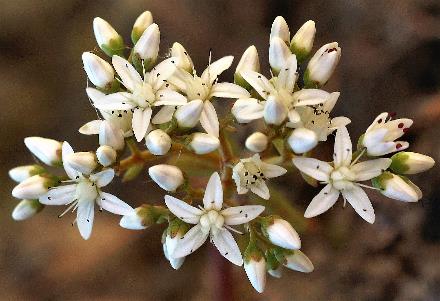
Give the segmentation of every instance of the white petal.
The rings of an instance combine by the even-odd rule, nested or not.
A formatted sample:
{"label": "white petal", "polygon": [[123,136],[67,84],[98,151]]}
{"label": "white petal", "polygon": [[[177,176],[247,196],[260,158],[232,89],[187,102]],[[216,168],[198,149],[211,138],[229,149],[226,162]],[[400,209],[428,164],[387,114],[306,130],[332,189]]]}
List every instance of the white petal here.
{"label": "white petal", "polygon": [[266,178],[272,178],[280,176],[286,173],[287,171],[286,169],[277,165],[265,163],[266,162],[261,162],[260,164],[260,168]]}
{"label": "white petal", "polygon": [[133,118],[132,123],[133,131],[135,135],[137,141],[140,142],[145,136],[147,132],[149,126],[152,113],[152,112],[151,108],[147,108],[143,110],[141,109],[136,109],[133,114]]}
{"label": "white petal", "polygon": [[63,166],[65,170],[66,173],[70,179],[75,179],[80,176],[80,173],[78,172],[70,166],[67,162],[67,160],[68,156],[74,153],[73,149],[68,142],[64,142],[62,146],[62,150]]}
{"label": "white petal", "polygon": [[206,240],[210,232],[205,232],[201,230],[201,225],[197,224],[188,231],[177,243],[175,251],[171,254],[169,254],[171,257],[178,258],[184,257],[190,254],[199,248]]}
{"label": "white petal", "polygon": [[265,182],[266,181],[258,180],[257,181],[254,185],[253,184],[250,188],[251,191],[259,196],[264,199],[268,200],[270,197],[269,189],[268,188]]}
{"label": "white petal", "polygon": [[222,208],[223,200],[223,193],[222,182],[221,182],[219,174],[216,172],[211,175],[211,176],[206,187],[206,188],[203,200],[204,208],[206,210],[210,210],[212,209],[219,210]]}
{"label": "white petal", "polygon": [[356,185],[353,185],[352,188],[343,190],[342,193],[344,197],[351,205],[360,216],[365,220],[370,223],[374,223],[375,219],[375,214],[371,202],[363,189]]}
{"label": "white petal", "polygon": [[348,118],[343,116],[339,116],[331,119],[330,129],[333,130],[337,129],[338,127],[345,126],[351,123],[351,120]]}
{"label": "white petal", "polygon": [[102,92],[95,88],[88,87],[87,89],[86,87],[86,92],[91,101],[94,102],[105,96],[106,96],[106,94]]}
{"label": "white petal", "polygon": [[259,73],[252,71],[242,71],[241,75],[255,90],[258,94],[260,94],[265,100],[272,93],[276,92],[275,91],[273,86],[266,77]]}
{"label": "white petal", "polygon": [[257,99],[251,98],[246,98],[244,99],[238,99],[234,104],[231,111],[239,123],[247,123],[253,120],[262,118],[264,111],[264,105],[260,103]]}
{"label": "white petal", "polygon": [[329,180],[329,176],[333,169],[331,165],[326,162],[322,161],[312,158],[305,158],[297,157],[292,160],[293,164],[302,172],[315,179],[319,181],[326,182]]}
{"label": "white petal", "polygon": [[309,205],[306,210],[304,216],[307,218],[309,218],[322,214],[333,206],[337,200],[339,196],[339,191],[333,188],[331,184],[327,184],[320,192],[319,194],[314,197]]}
{"label": "white petal", "polygon": [[222,83],[217,83],[212,86],[211,90],[210,97],[215,96],[215,97],[228,98],[249,98],[250,96],[249,92],[245,89],[238,85],[231,83],[224,82]]}
{"label": "white petal", "polygon": [[244,268],[249,280],[254,288],[257,292],[262,293],[264,290],[266,282],[266,262],[263,256],[258,262],[252,259],[249,263],[247,263],[245,261]]}
{"label": "white petal", "polygon": [[165,198],[165,202],[169,210],[177,217],[187,223],[194,224],[198,223],[200,219],[200,215],[203,214],[201,210],[190,205],[178,199],[168,195],[166,195]]}
{"label": "white petal", "polygon": [[295,84],[298,76],[297,69],[297,60],[295,55],[291,55],[288,59],[286,63],[286,65],[282,67],[278,76],[278,82],[277,84],[281,87],[285,88],[287,91],[292,92],[294,89]]}
{"label": "white petal", "polygon": [[152,120],[152,123],[155,124],[162,124],[171,121],[176,108],[175,106],[163,106],[155,115]]}
{"label": "white petal", "polygon": [[100,98],[93,103],[96,108],[100,110],[127,110],[131,109],[135,106],[134,105],[131,101],[132,94],[125,92],[118,92],[110,94],[109,94]]}
{"label": "white petal", "polygon": [[207,101],[204,102],[203,110],[200,116],[200,122],[202,126],[206,131],[207,133],[212,135],[216,137],[219,137],[219,123],[216,111],[214,107],[211,102]]}
{"label": "white petal", "polygon": [[89,176],[90,180],[96,183],[99,188],[107,185],[113,180],[115,173],[113,169],[106,169],[102,171],[91,175]]}
{"label": "white petal", "polygon": [[356,178],[355,180],[359,182],[368,180],[378,176],[384,172],[388,168],[392,162],[392,160],[388,158],[381,158],[379,159],[371,160],[358,163],[351,167],[350,170],[354,173]]}
{"label": "white petal", "polygon": [[170,57],[157,65],[153,68],[149,75],[149,82],[155,91],[159,90],[164,84],[176,71],[177,58],[173,57]]}
{"label": "white petal", "polygon": [[91,135],[98,134],[99,132],[99,128],[101,124],[104,121],[100,120],[93,120],[83,125],[79,130],[80,133],[86,135]]}
{"label": "white petal", "polygon": [[86,240],[90,237],[92,230],[94,218],[94,201],[84,201],[78,203],[77,216],[76,222],[80,233],[82,237]]}
{"label": "white petal", "polygon": [[142,85],[143,81],[141,77],[134,67],[126,60],[120,56],[114,55],[112,58],[112,63],[115,69],[122,81],[124,86],[129,90],[133,92],[136,87]]}
{"label": "white petal", "polygon": [[99,130],[99,143],[101,146],[106,145],[112,147],[113,149],[118,151],[123,149],[125,145],[124,134],[123,130],[119,128],[114,124],[107,120],[101,122]]}
{"label": "white petal", "polygon": [[65,205],[70,203],[74,201],[76,188],[77,184],[70,184],[72,185],[61,186],[50,189],[47,193],[39,198],[39,202],[42,204],[49,205]]}
{"label": "white petal", "polygon": [[221,211],[221,213],[225,220],[225,225],[238,225],[246,223],[252,220],[261,214],[265,209],[265,207],[260,205],[248,205],[246,206],[229,207]]}
{"label": "white petal", "polygon": [[211,84],[215,81],[220,74],[231,66],[234,57],[232,56],[226,56],[212,63],[206,68],[201,77],[204,82]]}
{"label": "white petal", "polygon": [[132,213],[133,213],[134,209],[129,205],[115,196],[111,194],[103,192],[101,192],[98,198],[99,202],[99,203],[102,207],[104,209],[112,213],[120,215],[128,215]]}
{"label": "white petal", "polygon": [[350,164],[352,157],[352,145],[348,131],[346,127],[341,127],[337,129],[334,146],[334,160],[335,168],[342,166],[347,166]]}
{"label": "white petal", "polygon": [[269,62],[271,67],[274,71],[278,73],[286,64],[286,63],[292,55],[292,54],[289,48],[286,44],[286,42],[281,39],[277,37],[273,37],[270,41],[269,50]]}
{"label": "white petal", "polygon": [[183,105],[187,103],[187,101],[186,97],[179,93],[178,92],[167,89],[161,89],[163,90],[159,90],[156,94],[156,98],[158,99],[154,104],[155,106],[166,105],[175,105],[173,106],[179,105]]}
{"label": "white petal", "polygon": [[227,229],[222,229],[215,234],[211,236],[214,244],[219,251],[221,255],[227,259],[234,264],[241,266],[243,262],[242,256],[239,248],[235,240],[232,235]]}
{"label": "white petal", "polygon": [[295,250],[293,254],[286,256],[286,263],[283,265],[287,267],[287,268],[301,272],[308,273],[312,272],[314,269],[313,263],[310,260],[304,253],[299,250]]}

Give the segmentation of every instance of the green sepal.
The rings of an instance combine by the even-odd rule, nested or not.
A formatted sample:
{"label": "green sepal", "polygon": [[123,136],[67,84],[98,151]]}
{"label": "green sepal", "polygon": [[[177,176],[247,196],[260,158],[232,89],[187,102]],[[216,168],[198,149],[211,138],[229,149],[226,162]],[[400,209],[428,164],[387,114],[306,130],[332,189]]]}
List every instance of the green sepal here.
{"label": "green sepal", "polygon": [[311,80],[310,78],[310,74],[308,70],[306,70],[303,77],[304,84],[304,88],[310,89],[313,88],[320,88],[320,87],[319,83]]}
{"label": "green sepal", "polygon": [[376,177],[371,180],[373,187],[377,188],[381,190],[385,190],[386,181],[391,179],[393,178],[393,174],[391,172],[385,171],[385,172],[380,175],[381,176]]}
{"label": "green sepal", "polygon": [[122,178],[122,182],[125,182],[134,180],[142,171],[144,167],[144,163],[142,162],[138,163],[136,163],[129,167],[125,172]]}
{"label": "green sepal", "polygon": [[249,91],[253,88],[252,87],[239,73],[235,73],[234,76],[234,83],[244,88]]}
{"label": "green sepal", "polygon": [[178,234],[180,233],[183,236],[190,228],[190,226],[189,225],[178,218],[176,218],[169,222],[169,225],[166,232],[171,238],[173,238]]}
{"label": "green sepal", "polygon": [[246,263],[247,263],[252,260],[257,262],[261,260],[264,256],[263,252],[260,249],[257,245],[255,241],[250,241],[246,249],[245,250],[243,258]]}
{"label": "green sepal", "polygon": [[123,41],[123,38],[119,35],[117,38],[113,39],[110,40],[108,44],[104,44],[100,45],[100,47],[109,57],[113,57],[111,56],[116,55],[123,56],[123,52],[125,48]]}
{"label": "green sepal", "polygon": [[309,56],[310,55],[310,51],[305,50],[307,49],[297,47],[295,44],[296,43],[292,43],[291,42],[290,47],[291,52],[295,54],[297,59],[298,64],[300,64],[304,62]]}
{"label": "green sepal", "polygon": [[143,59],[138,55],[140,54],[136,53],[133,52],[131,56],[132,63],[134,67],[135,67],[139,74],[144,74],[144,69],[146,73],[148,71],[149,71],[153,68],[156,61],[157,60],[147,59]]}
{"label": "green sepal", "polygon": [[390,164],[390,169],[397,174],[404,174],[408,171],[410,167],[406,164],[405,164],[408,159],[409,159],[409,155],[405,152],[400,152],[395,154],[391,157],[392,161],[391,166]]}

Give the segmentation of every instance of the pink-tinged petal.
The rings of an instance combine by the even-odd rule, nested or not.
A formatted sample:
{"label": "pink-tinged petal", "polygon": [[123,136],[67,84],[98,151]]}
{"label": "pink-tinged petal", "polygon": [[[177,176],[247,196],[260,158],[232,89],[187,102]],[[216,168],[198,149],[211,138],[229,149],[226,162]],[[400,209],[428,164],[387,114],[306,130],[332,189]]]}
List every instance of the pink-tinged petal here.
{"label": "pink-tinged petal", "polygon": [[221,229],[215,234],[211,235],[212,240],[217,249],[219,250],[220,254],[234,264],[240,266],[243,264],[242,256],[239,248],[235,240],[232,235],[229,231],[225,229]]}
{"label": "pink-tinged petal", "polygon": [[325,212],[333,206],[337,200],[339,196],[339,191],[334,188],[331,184],[327,184],[320,192],[319,194],[314,197],[309,205],[306,210],[304,215],[307,219],[321,214]]}
{"label": "pink-tinged petal", "polygon": [[201,210],[190,205],[178,199],[168,195],[166,195],[165,198],[165,202],[169,210],[177,217],[187,223],[194,224],[198,223],[200,219],[200,215],[203,214]]}
{"label": "pink-tinged petal", "polygon": [[246,223],[254,219],[258,216],[264,211],[265,207],[260,205],[249,205],[245,206],[230,207],[225,209],[221,211],[221,213],[225,220],[225,224],[230,226],[234,225],[238,225]]}
{"label": "pink-tinged petal", "polygon": [[371,202],[363,189],[356,185],[353,185],[352,188],[343,190],[342,193],[343,196],[351,205],[360,216],[369,223],[374,223],[375,219],[375,214]]}
{"label": "pink-tinged petal", "polygon": [[211,176],[206,187],[206,188],[203,200],[204,208],[206,210],[210,210],[212,209],[219,210],[222,208],[223,200],[223,190],[222,185],[219,174],[216,172],[211,175]]}

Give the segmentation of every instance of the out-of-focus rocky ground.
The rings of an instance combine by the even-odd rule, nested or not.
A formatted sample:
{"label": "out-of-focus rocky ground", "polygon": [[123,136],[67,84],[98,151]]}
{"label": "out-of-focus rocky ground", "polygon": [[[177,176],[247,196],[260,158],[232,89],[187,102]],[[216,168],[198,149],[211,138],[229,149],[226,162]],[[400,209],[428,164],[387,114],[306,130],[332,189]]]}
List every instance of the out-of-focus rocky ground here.
{"label": "out-of-focus rocky ground", "polygon": [[[128,39],[132,24],[139,13],[147,9],[152,11],[162,33],[162,54],[175,41],[180,41],[190,52],[199,70],[206,65],[210,47],[215,58],[231,53],[238,59],[247,46],[255,43],[260,53],[263,70],[268,71],[267,57],[268,36],[272,20],[278,15],[285,16],[293,32],[307,19],[315,19],[318,31],[315,46],[335,40],[339,42],[343,53],[338,69],[326,89],[342,92],[336,112],[352,118],[351,132],[354,138],[362,132],[376,115],[383,111],[395,111],[398,115],[414,118],[415,124],[409,135],[413,150],[429,154],[439,161],[440,91],[440,2],[432,0],[353,1],[349,0],[269,1],[260,0],[224,1],[138,1],[50,1],[2,0],[0,14],[0,141],[0,200],[0,300],[209,300],[215,293],[213,289],[212,246],[206,246],[189,258],[179,271],[172,270],[162,255],[159,228],[138,232],[120,229],[117,217],[104,213],[97,218],[92,238],[86,243],[70,225],[72,214],[57,220],[60,208],[47,208],[33,219],[19,223],[11,221],[10,213],[16,202],[9,194],[14,184],[6,177],[9,168],[32,160],[23,144],[23,137],[34,135],[46,136],[69,141],[78,149],[94,149],[95,138],[80,137],[76,129],[95,117],[85,95],[86,79],[81,62],[81,52],[95,48],[91,24],[93,17],[100,16],[107,20]],[[250,286],[242,269],[233,267],[234,299],[247,300],[440,300],[440,207],[439,168],[414,178],[426,194],[419,204],[404,204],[371,194],[377,216],[375,225],[367,225],[349,207],[343,210],[340,201],[330,212],[313,220],[310,229],[302,235],[303,249],[313,261],[316,268],[314,273],[306,275],[286,270],[282,279],[269,279],[264,295],[257,295]],[[113,189],[123,198],[139,205],[153,194],[156,204],[161,202],[161,193],[151,182],[146,184],[144,180]],[[295,174],[279,186],[288,188],[287,182],[296,184],[289,192],[292,200],[302,211],[316,190],[301,183]],[[231,78],[231,71],[223,78]]]}

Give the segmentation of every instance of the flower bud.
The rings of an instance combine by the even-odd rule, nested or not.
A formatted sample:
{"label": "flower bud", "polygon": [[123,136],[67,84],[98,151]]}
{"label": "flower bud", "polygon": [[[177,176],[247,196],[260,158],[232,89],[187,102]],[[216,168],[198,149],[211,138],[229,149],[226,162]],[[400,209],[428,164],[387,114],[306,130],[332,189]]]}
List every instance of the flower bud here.
{"label": "flower bud", "polygon": [[158,129],[151,131],[146,137],[145,141],[148,149],[153,155],[165,155],[170,150],[171,146],[171,139],[167,133],[160,129]]}
{"label": "flower bud", "polygon": [[186,50],[180,43],[176,42],[172,45],[171,52],[171,56],[177,58],[177,65],[180,69],[181,68],[190,73],[194,72],[193,71],[194,66],[192,61]]}
{"label": "flower bud", "polygon": [[9,173],[10,178],[17,182],[21,182],[31,177],[32,176],[40,174],[44,172],[45,172],[45,170],[42,166],[36,165],[25,165],[27,166],[22,166],[16,167],[10,170]]}
{"label": "flower bud", "polygon": [[56,140],[39,137],[28,137],[23,140],[26,146],[32,153],[34,155],[41,161],[47,165],[53,166],[60,165],[62,161],[61,160],[61,149],[62,143]]}
{"label": "flower bud", "polygon": [[282,274],[282,266],[279,266],[275,269],[270,269],[267,271],[272,277],[277,278],[281,278]]}
{"label": "flower bud", "polygon": [[46,193],[51,186],[55,185],[55,180],[47,178],[40,175],[35,175],[23,181],[12,189],[12,196],[16,198],[23,199],[38,199],[42,195]]}
{"label": "flower bud", "polygon": [[255,246],[255,244],[251,242],[247,248],[244,254],[244,268],[248,278],[254,288],[257,292],[262,293],[264,290],[266,282],[266,261],[264,255],[259,248]]}
{"label": "flower bud", "polygon": [[334,71],[338,63],[341,56],[341,49],[336,42],[335,42],[324,45],[320,48],[311,59],[308,64],[304,77],[305,87],[316,87],[322,86],[327,83],[327,82]]}
{"label": "flower bud", "polygon": [[256,132],[252,134],[246,139],[245,144],[246,148],[253,152],[261,152],[265,150],[266,150],[268,143],[268,137],[264,134],[260,132]]}
{"label": "flower bud", "polygon": [[290,47],[291,51],[295,54],[299,62],[303,62],[309,55],[312,49],[316,31],[315,22],[310,20],[305,23],[300,28],[293,37],[290,43]]}
{"label": "flower bud", "polygon": [[293,250],[300,249],[301,245],[301,242],[298,234],[295,230],[290,224],[290,223],[282,219],[275,217],[268,217],[263,219],[262,226],[262,230],[264,234],[269,240],[273,244],[280,247],[287,249]]}
{"label": "flower bud", "polygon": [[177,243],[182,236],[180,233],[173,238],[167,235],[164,243],[163,244],[163,249],[164,255],[169,261],[172,268],[176,270],[180,268],[183,264],[185,260],[185,257],[178,258],[174,258],[172,255],[176,247]]}
{"label": "flower bud", "polygon": [[114,76],[114,71],[111,65],[106,61],[94,54],[89,52],[85,52],[82,54],[82,58],[84,69],[89,79],[94,85],[102,89],[106,89],[110,90],[114,81],[115,81]]}
{"label": "flower bud", "polygon": [[163,164],[159,164],[149,168],[148,172],[153,181],[157,184],[163,189],[171,192],[175,191],[178,187],[184,183],[184,179],[182,171],[178,167],[170,165]]}
{"label": "flower bud", "polygon": [[294,130],[293,131],[287,141],[289,145],[294,152],[298,154],[301,154],[309,151],[315,147],[318,143],[318,138],[315,132],[311,130],[304,128],[298,128]]}
{"label": "flower bud", "polygon": [[123,216],[120,222],[120,226],[127,229],[134,230],[140,230],[145,229],[150,226],[159,222],[163,222],[167,215],[168,215],[168,211],[164,207],[160,206],[143,205],[135,209],[130,213]]}
{"label": "flower bud", "polygon": [[136,43],[139,39],[143,33],[153,22],[153,17],[150,11],[145,11],[137,18],[133,26],[132,32],[131,33],[131,37],[133,44],[137,44]]}
{"label": "flower bud", "polygon": [[199,123],[201,113],[203,109],[203,101],[199,100],[193,100],[184,105],[180,106],[176,111],[175,113],[175,117],[180,128],[191,128],[197,125],[198,121]]}
{"label": "flower bud", "polygon": [[206,154],[211,152],[215,150],[219,147],[220,143],[219,139],[216,137],[212,135],[204,133],[194,133],[191,137],[191,141],[189,144],[189,148],[197,154]]}
{"label": "flower bud", "polygon": [[372,180],[373,187],[379,188],[381,193],[387,197],[397,200],[405,202],[417,202],[421,198],[420,191],[414,187],[414,185],[410,182],[405,181],[401,176],[396,175],[389,172],[385,172],[378,177],[377,177]]}
{"label": "flower bud", "polygon": [[286,118],[288,113],[287,107],[285,105],[282,101],[272,96],[269,96],[269,97],[265,104],[264,111],[263,115],[266,122],[268,124],[280,125]]}
{"label": "flower bud", "polygon": [[101,18],[97,17],[93,21],[93,28],[96,40],[99,47],[109,56],[118,55],[122,55],[124,47],[123,39],[108,22]]}
{"label": "flower bud", "polygon": [[312,272],[314,269],[313,263],[310,260],[304,253],[299,250],[293,250],[289,255],[285,256],[285,262],[282,264],[287,268],[301,272],[308,273]]}
{"label": "flower bud", "polygon": [[80,173],[88,175],[92,173],[92,172],[97,166],[97,159],[94,153],[90,152],[77,152],[75,153],[69,154],[65,159],[66,163],[71,167]]}
{"label": "flower bud", "polygon": [[133,60],[143,60],[144,64],[144,68],[147,70],[151,69],[156,62],[159,50],[160,38],[160,33],[159,28],[157,24],[153,23],[146,29],[135,45],[133,49],[133,56],[134,56]]}
{"label": "flower bud", "polygon": [[289,48],[284,41],[279,38],[275,37],[276,38],[271,39],[269,47],[269,62],[273,72],[277,75],[281,69],[285,65],[289,58],[292,54]]}
{"label": "flower bud", "polygon": [[96,154],[98,161],[101,165],[105,167],[109,166],[115,162],[117,157],[117,154],[115,150],[111,147],[107,145],[102,145],[104,146],[101,146],[97,149]]}
{"label": "flower bud", "polygon": [[274,21],[271,28],[270,39],[271,41],[274,37],[279,38],[287,44],[290,42],[290,33],[288,25],[284,18],[281,16],[277,16]]}
{"label": "flower bud", "polygon": [[392,163],[389,168],[398,174],[415,174],[423,172],[433,167],[435,163],[434,159],[428,156],[422,154],[411,152],[399,152],[391,157]]}
{"label": "flower bud", "polygon": [[234,76],[234,82],[244,88],[249,89],[252,87],[247,83],[241,75],[241,72],[245,71],[249,71],[260,72],[260,66],[258,53],[256,47],[253,45],[247,48],[243,54],[237,66]]}
{"label": "flower bud", "polygon": [[101,146],[106,145],[112,148],[117,151],[124,149],[125,143],[124,136],[124,132],[120,127],[119,129],[115,123],[108,120],[105,120],[100,123],[99,128],[99,143]]}
{"label": "flower bud", "polygon": [[41,211],[44,207],[38,200],[22,200],[14,209],[12,213],[12,218],[17,221],[21,221],[29,218],[33,216],[37,213]]}

